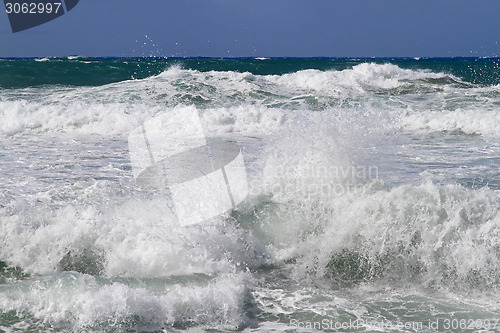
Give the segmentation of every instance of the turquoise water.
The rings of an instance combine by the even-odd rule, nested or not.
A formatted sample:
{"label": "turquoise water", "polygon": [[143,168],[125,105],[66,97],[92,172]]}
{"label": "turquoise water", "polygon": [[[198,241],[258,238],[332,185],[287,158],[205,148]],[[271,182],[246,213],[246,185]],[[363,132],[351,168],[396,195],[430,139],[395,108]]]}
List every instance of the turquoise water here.
{"label": "turquoise water", "polygon": [[[500,331],[500,195],[500,60],[492,58],[414,59],[209,59],[103,59],[71,57],[56,59],[0,59],[0,277],[0,331],[113,332],[228,332],[232,331],[293,332],[373,332]],[[142,188],[135,184],[127,139],[134,130],[154,117],[198,113],[205,136],[238,143],[243,153],[250,194],[238,208],[195,225],[181,226],[173,219],[168,200],[157,190]]]}
{"label": "turquoise water", "polygon": [[226,71],[247,72],[257,75],[280,75],[310,69],[326,71],[331,70],[344,70],[366,62],[380,64],[391,63],[405,69],[420,70],[424,69],[436,72],[444,72],[459,77],[466,82],[482,85],[495,85],[500,83],[500,59],[496,58],[422,58],[417,60],[413,58],[340,59],[322,58],[275,58],[262,60],[253,58],[167,58],[129,58],[125,59],[115,58],[89,58],[73,56],[64,58],[12,59],[4,59],[0,63],[0,70],[3,74],[0,78],[0,88],[25,88],[44,85],[91,86],[98,86],[133,79],[141,79],[160,74],[169,67],[177,65],[183,68],[204,72],[213,71]]}

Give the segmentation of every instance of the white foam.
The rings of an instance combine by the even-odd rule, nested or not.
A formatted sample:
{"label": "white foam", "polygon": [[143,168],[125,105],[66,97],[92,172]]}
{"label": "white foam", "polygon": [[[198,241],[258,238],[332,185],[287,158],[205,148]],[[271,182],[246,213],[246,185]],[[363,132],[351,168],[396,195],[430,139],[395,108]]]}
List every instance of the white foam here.
{"label": "white foam", "polygon": [[[10,214],[8,209],[0,209],[1,222],[0,229],[5,241],[0,250],[0,254],[11,265],[21,267],[26,273],[47,274],[64,269],[64,258],[71,254],[77,264],[101,267],[101,274],[108,276],[162,277],[167,276],[200,273],[208,274],[231,271],[236,263],[243,265],[258,266],[266,261],[264,247],[252,253],[245,254],[246,241],[259,247],[246,232],[236,225],[226,223],[219,219],[203,226],[179,227],[166,198],[160,196],[150,200],[131,199],[109,210],[93,206],[79,207],[68,205],[61,209],[41,208],[30,207],[15,214]],[[96,187],[88,191],[106,191],[106,187]]]}
{"label": "white foam", "polygon": [[[82,102],[73,102],[66,105],[42,105],[38,103],[23,101],[0,102],[0,135],[9,136],[29,131],[40,134],[46,133],[93,134],[108,136],[128,136],[136,127],[149,118],[160,113],[166,115],[184,110],[191,113],[195,106],[185,107],[172,107],[150,106],[142,104],[90,104]],[[211,135],[237,132],[250,135],[267,135],[280,126],[286,118],[283,110],[243,105],[235,107],[212,108],[199,111],[207,133]]]}
{"label": "white foam", "polygon": [[390,90],[405,86],[410,82],[427,79],[436,79],[450,77],[443,73],[436,73],[420,70],[416,71],[407,69],[403,69],[393,64],[385,64],[363,63],[352,67],[354,68],[341,71],[304,70],[295,73],[265,77],[270,81],[276,84],[287,87],[289,89],[301,89],[307,91],[312,91],[323,94],[361,94],[374,89]]}
{"label": "white foam", "polygon": [[[472,280],[488,289],[495,289],[498,281],[497,271],[500,267],[500,261],[494,250],[500,245],[500,198],[498,190],[488,188],[476,189],[425,182],[419,185],[386,185],[379,179],[378,168],[354,164],[349,153],[351,143],[347,143],[328,131],[329,126],[314,126],[309,123],[305,132],[291,131],[278,140],[267,140],[267,146],[262,158],[262,178],[251,181],[253,195],[263,195],[268,204],[262,206],[257,212],[258,228],[273,247],[276,260],[285,263],[293,261],[291,267],[298,278],[320,280],[331,277],[352,280],[356,274],[362,274],[363,278],[393,278],[401,282],[408,281],[443,287],[452,282],[462,286],[469,286]],[[335,268],[335,257],[339,262],[352,260],[351,265],[359,265],[359,269]]]}
{"label": "white foam", "polygon": [[107,281],[103,279],[76,273],[64,273],[22,282],[5,288],[0,295],[0,307],[4,311],[17,311],[23,320],[23,314],[29,314],[46,324],[50,323],[52,327],[86,330],[94,330],[101,325],[115,329],[126,329],[127,323],[138,317],[145,321],[151,329],[166,329],[174,325],[190,325],[194,323],[200,327],[224,329],[235,329],[247,320],[243,311],[244,303],[248,293],[249,279],[245,274],[219,277],[205,286],[193,286],[171,285],[162,292],[129,286],[124,283]]}
{"label": "white foam", "polygon": [[[346,191],[341,195],[331,192],[317,190],[319,186],[313,187],[315,191],[290,191],[291,186],[273,196],[281,203],[277,213],[262,212],[262,225],[277,248],[277,257],[286,262],[295,257],[294,272],[301,278],[323,279],[332,276],[347,280],[352,279],[351,274],[361,274],[365,278],[388,276],[402,283],[417,280],[429,285],[444,287],[449,283],[448,279],[462,286],[469,286],[472,278],[479,285],[495,289],[498,281],[496,272],[500,266],[500,261],[494,249],[499,246],[500,218],[500,205],[498,191],[486,189],[474,190],[450,185],[442,186],[429,183],[418,186],[404,185],[389,189],[375,190],[380,186],[375,183],[358,187],[358,191]],[[334,257],[348,255],[342,260],[352,260],[351,265],[361,265],[352,272],[347,267],[337,268],[330,266]],[[335,186],[333,181],[326,186]]]}
{"label": "white foam", "polygon": [[[132,130],[142,119],[146,118],[148,113],[154,112],[158,109],[138,104],[134,105],[118,104],[113,103],[105,104],[77,102],[71,102],[67,104],[43,104],[25,101],[9,101],[0,103],[0,134],[8,136],[29,131],[37,133],[65,133],[88,134],[119,135]],[[128,109],[134,109],[134,114],[127,113]]]}
{"label": "white foam", "polygon": [[451,111],[437,111],[417,112],[401,118],[402,127],[407,130],[429,132],[439,131],[456,132],[462,132],[466,134],[475,134],[496,137],[500,137],[500,111],[496,110],[485,110],[477,109],[459,109]]}

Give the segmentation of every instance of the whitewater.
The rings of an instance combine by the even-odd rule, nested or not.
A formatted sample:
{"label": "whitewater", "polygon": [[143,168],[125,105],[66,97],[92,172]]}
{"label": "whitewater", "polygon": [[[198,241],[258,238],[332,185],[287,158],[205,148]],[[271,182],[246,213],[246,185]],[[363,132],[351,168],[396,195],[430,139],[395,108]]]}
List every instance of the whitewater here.
{"label": "whitewater", "polygon": [[[246,70],[235,69],[234,60],[179,60],[175,62],[138,62],[139,67],[156,66],[161,69],[137,79],[137,73],[108,82],[81,83],[74,71],[59,82],[16,83],[0,78],[0,331],[103,332],[231,332],[291,332],[354,331],[373,332],[500,331],[500,81],[464,75],[459,70],[482,60],[442,60],[438,67],[430,60],[303,60],[303,69],[292,59],[242,59]],[[129,135],[149,120],[183,114],[198,114],[205,136],[239,145],[246,169],[248,196],[237,207],[197,224],[178,225],[161,191],[136,185],[130,157]],[[14,66],[80,66],[97,61],[105,70],[94,74],[104,80],[118,66],[130,66],[131,59],[74,59],[2,60]],[[497,60],[483,60],[480,74],[497,72]]]}

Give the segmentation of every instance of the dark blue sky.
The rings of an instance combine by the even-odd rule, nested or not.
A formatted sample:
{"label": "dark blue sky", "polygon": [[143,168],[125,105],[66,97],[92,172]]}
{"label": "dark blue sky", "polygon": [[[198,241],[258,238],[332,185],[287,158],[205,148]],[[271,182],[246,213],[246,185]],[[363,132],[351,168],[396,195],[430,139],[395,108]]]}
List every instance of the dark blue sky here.
{"label": "dark blue sky", "polygon": [[277,56],[302,57],[328,56],[337,57],[384,57],[409,56],[413,57],[436,56],[500,56],[500,0],[250,0],[80,0],[79,4],[71,11],[59,18],[43,25],[18,33],[12,34],[3,5],[0,14],[0,57],[34,57],[76,55],[93,56],[169,56],[262,57]]}

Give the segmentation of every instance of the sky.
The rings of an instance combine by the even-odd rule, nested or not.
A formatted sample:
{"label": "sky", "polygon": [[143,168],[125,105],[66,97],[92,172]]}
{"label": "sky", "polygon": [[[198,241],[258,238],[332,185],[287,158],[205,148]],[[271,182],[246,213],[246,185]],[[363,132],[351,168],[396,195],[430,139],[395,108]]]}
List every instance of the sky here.
{"label": "sky", "polygon": [[468,56],[489,57],[500,56],[500,0],[81,0],[76,7],[57,19],[25,31],[12,33],[4,6],[0,5],[0,57],[48,57],[74,55],[102,57],[110,56],[207,57],[435,57]]}

